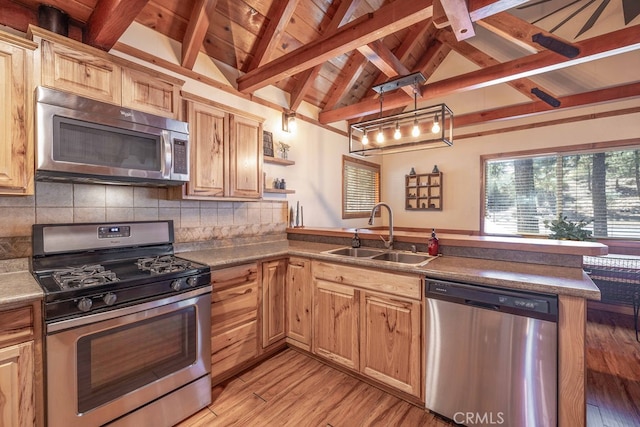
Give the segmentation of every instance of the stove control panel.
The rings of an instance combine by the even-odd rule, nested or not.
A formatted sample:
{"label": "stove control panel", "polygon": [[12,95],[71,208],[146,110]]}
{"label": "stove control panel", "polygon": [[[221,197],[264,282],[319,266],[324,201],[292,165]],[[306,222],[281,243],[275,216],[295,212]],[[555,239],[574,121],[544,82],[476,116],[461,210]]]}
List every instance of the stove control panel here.
{"label": "stove control panel", "polygon": [[130,237],[131,233],[131,226],[117,226],[111,225],[113,226],[102,226],[98,227],[98,239],[110,239],[115,238]]}

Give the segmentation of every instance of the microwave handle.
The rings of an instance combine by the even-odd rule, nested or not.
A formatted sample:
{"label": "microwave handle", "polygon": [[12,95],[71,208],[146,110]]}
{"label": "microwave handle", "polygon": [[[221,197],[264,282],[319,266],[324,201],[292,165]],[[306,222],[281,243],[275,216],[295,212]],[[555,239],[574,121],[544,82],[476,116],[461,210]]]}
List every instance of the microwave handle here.
{"label": "microwave handle", "polygon": [[173,163],[172,155],[173,157],[172,144],[172,137],[171,133],[167,130],[163,130],[161,135],[162,145],[162,158],[164,162],[162,169],[163,171],[163,177],[170,178],[172,173],[171,166]]}

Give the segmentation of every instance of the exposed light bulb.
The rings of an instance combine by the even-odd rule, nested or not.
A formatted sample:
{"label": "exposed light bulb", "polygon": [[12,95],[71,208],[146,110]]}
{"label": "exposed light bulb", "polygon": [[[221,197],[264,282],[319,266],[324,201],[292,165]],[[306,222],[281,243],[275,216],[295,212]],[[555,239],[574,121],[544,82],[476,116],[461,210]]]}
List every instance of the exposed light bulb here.
{"label": "exposed light bulb", "polygon": [[384,135],[381,127],[378,133],[377,132],[376,141],[379,143],[383,143],[384,141]]}
{"label": "exposed light bulb", "polygon": [[434,121],[431,129],[432,133],[439,133],[440,131],[440,126],[439,124],[437,114],[434,118]]}
{"label": "exposed light bulb", "polygon": [[364,135],[361,142],[362,142],[363,145],[368,145],[369,141],[366,131],[365,131]]}
{"label": "exposed light bulb", "polygon": [[399,140],[402,136],[400,129],[399,124],[397,121],[396,124],[394,135],[394,139]]}
{"label": "exposed light bulb", "polygon": [[414,120],[414,125],[412,129],[412,136],[414,137],[418,137],[420,134],[420,129],[419,127],[417,118],[415,119]]}

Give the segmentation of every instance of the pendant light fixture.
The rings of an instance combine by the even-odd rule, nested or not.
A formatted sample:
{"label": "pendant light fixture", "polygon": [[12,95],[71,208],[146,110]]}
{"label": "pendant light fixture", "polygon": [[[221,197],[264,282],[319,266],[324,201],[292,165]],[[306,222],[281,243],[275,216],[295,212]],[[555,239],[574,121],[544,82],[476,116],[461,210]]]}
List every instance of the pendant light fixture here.
{"label": "pendant light fixture", "polygon": [[434,119],[433,124],[431,129],[432,133],[436,134],[440,132],[440,127],[438,119],[438,115],[436,114],[434,117]]}
{"label": "pendant light fixture", "polygon": [[[417,99],[421,92],[421,85],[427,81],[421,73],[413,73],[373,87],[373,90],[379,93],[380,112],[378,118],[350,124],[349,129],[349,149],[350,153],[365,155],[383,154],[422,149],[451,146],[453,142],[453,113],[444,103],[418,109]],[[383,117],[383,93],[409,85],[413,85],[414,107],[412,111],[407,111]],[[368,134],[375,132],[375,144],[369,144]]]}
{"label": "pendant light fixture", "polygon": [[[376,137],[376,141],[379,145],[380,144],[384,143],[384,137],[382,123],[379,128],[379,130]],[[380,103],[380,113],[379,117],[382,118],[383,110],[382,111],[383,103],[383,95],[382,91],[381,91],[379,99]]]}

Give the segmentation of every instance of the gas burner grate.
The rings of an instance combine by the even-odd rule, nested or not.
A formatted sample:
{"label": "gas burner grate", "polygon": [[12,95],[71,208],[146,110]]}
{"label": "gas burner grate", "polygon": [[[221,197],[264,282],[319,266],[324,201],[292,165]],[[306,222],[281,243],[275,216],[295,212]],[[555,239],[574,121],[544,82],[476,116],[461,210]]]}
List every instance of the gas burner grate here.
{"label": "gas burner grate", "polygon": [[137,262],[138,268],[143,271],[148,271],[154,274],[162,274],[185,271],[191,267],[191,263],[189,261],[177,258],[171,255],[160,256],[140,259]]}
{"label": "gas burner grate", "polygon": [[100,285],[106,283],[119,281],[115,273],[105,269],[103,265],[96,264],[94,265],[85,265],[78,267],[74,267],[57,270],[52,273],[54,281],[59,285],[61,289],[66,289],[81,288]]}

